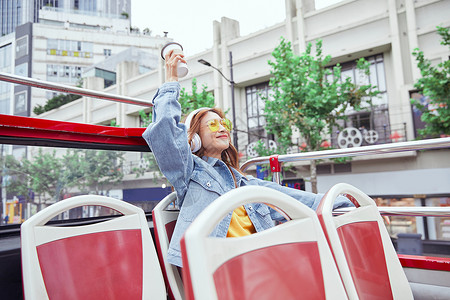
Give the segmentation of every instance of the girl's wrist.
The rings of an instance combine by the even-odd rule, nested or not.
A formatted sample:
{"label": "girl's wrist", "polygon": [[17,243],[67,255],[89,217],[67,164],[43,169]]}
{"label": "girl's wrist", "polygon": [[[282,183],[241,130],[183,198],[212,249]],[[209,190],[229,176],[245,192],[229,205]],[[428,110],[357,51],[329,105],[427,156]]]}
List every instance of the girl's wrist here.
{"label": "girl's wrist", "polygon": [[166,82],[176,82],[178,81],[178,77],[172,76],[166,78]]}

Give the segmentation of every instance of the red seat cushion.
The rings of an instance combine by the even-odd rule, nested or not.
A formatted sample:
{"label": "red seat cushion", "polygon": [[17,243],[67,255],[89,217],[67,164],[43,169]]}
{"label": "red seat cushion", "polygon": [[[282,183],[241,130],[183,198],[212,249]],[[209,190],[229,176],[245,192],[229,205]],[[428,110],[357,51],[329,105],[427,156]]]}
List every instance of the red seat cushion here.
{"label": "red seat cushion", "polygon": [[389,277],[387,269],[385,255],[377,221],[365,221],[363,222],[356,222],[339,227],[337,230],[354,282],[358,294],[361,299],[393,299]]}
{"label": "red seat cushion", "polygon": [[143,259],[141,230],[123,230],[95,233],[72,237],[54,241],[38,246],[37,251],[45,285],[50,299],[142,299],[143,269]]}
{"label": "red seat cushion", "polygon": [[292,243],[277,245],[256,250],[240,255],[231,259],[218,268],[214,274],[214,279],[219,300],[220,299],[237,299],[241,300],[248,299],[325,299],[325,292],[320,259],[317,242],[302,242],[300,243]]}

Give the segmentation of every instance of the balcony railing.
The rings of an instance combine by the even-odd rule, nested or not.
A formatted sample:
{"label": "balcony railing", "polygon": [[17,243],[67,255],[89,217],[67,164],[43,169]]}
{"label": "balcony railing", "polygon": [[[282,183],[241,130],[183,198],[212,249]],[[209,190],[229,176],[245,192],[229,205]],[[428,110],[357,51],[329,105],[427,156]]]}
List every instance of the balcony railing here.
{"label": "balcony railing", "polygon": [[[406,136],[407,136],[406,123],[402,123],[398,124],[393,124],[389,125],[385,124],[379,126],[375,126],[374,129],[368,130],[363,127],[359,128],[355,128],[351,127],[343,129],[344,130],[334,132],[331,139],[331,144],[329,140],[325,140],[322,144],[323,148],[346,149],[344,148],[362,147],[374,145],[378,145],[390,143],[405,142],[407,141]],[[306,145],[302,143],[301,139],[298,139],[295,144],[288,149],[287,154],[302,153]],[[256,154],[254,150],[247,151],[247,147],[253,147],[254,143],[244,146],[245,151],[244,156],[247,160],[251,159],[256,156],[249,155],[249,153]]]}
{"label": "balcony railing", "polygon": [[[369,146],[365,147],[360,147],[340,149],[325,150],[321,151],[299,153],[282,155],[277,156],[280,163],[286,162],[305,161],[323,159],[327,159],[345,157],[365,156],[369,155],[411,151],[431,149],[446,148],[450,147],[450,137],[445,138],[429,139],[425,140],[402,142]],[[251,159],[244,163],[240,168],[244,171],[254,165],[270,164],[270,156],[266,156],[264,157],[259,157]]]}

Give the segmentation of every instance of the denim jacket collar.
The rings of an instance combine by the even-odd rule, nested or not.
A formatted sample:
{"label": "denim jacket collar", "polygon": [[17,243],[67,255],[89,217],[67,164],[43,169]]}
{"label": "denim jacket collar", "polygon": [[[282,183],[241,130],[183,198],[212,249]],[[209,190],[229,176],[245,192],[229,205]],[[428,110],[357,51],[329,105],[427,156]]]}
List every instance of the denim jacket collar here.
{"label": "denim jacket collar", "polygon": [[[205,156],[203,156],[202,159],[203,160],[207,163],[214,168],[216,165],[219,166],[226,166],[226,165],[223,161],[216,158]],[[247,179],[247,178],[232,167],[230,168],[234,175],[236,179],[236,182],[237,186],[241,186],[242,185],[241,182],[244,178],[244,183]],[[246,183],[242,184],[245,185],[245,184]]]}

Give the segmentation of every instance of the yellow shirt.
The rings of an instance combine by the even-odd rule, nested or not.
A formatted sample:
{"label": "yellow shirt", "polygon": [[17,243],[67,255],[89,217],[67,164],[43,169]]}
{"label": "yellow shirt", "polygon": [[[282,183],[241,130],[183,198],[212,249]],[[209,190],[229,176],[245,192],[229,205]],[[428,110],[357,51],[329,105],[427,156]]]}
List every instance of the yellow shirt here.
{"label": "yellow shirt", "polygon": [[237,237],[249,235],[255,233],[256,231],[244,207],[245,206],[240,206],[233,211],[231,220],[227,235],[227,237]]}

